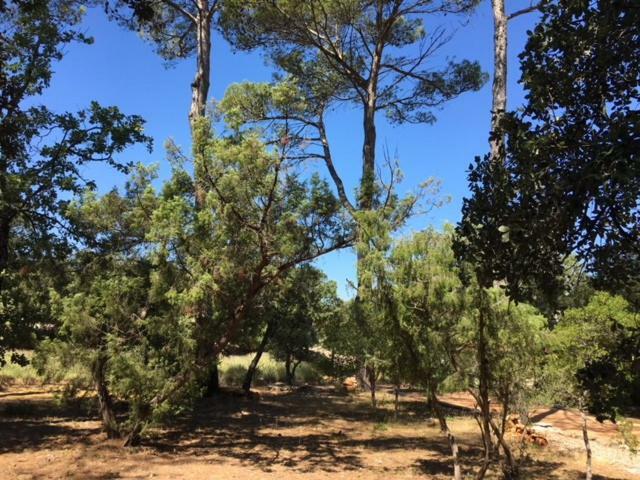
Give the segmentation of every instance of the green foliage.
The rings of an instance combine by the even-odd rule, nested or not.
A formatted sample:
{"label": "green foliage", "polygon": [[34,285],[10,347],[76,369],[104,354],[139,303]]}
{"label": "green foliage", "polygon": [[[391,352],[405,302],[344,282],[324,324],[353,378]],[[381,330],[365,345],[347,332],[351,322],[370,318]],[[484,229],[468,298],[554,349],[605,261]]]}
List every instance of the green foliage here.
{"label": "green foliage", "polygon": [[184,182],[186,174],[178,167],[171,183],[165,187],[164,197],[154,213],[154,223],[150,238],[164,247],[162,251],[170,259],[175,254],[193,279],[185,289],[175,290],[176,300],[186,308],[192,308],[197,302],[209,303],[207,319],[203,318],[202,311],[192,311],[191,315],[200,325],[199,335],[206,336],[214,346],[219,338],[224,343],[213,347],[219,354],[229,341],[234,341],[250,309],[256,307],[262,290],[297,265],[309,261],[326,252],[348,245],[350,236],[349,225],[344,220],[339,204],[326,184],[316,176],[303,180],[294,160],[288,157],[286,151],[269,151],[255,132],[228,138],[214,138],[207,120],[202,119],[195,131],[196,174],[200,180],[195,191],[202,201],[197,210],[191,191],[170,185]]}
{"label": "green foliage", "polygon": [[621,409],[637,403],[640,380],[637,355],[640,345],[640,321],[637,315],[630,310],[628,302],[620,296],[612,296],[606,293],[597,293],[585,307],[568,310],[551,335],[549,363],[546,370],[546,386],[552,393],[556,400],[586,408],[600,419],[609,418],[614,419]]}
{"label": "green foliage", "polygon": [[[226,0],[220,13],[219,24],[223,34],[232,45],[241,49],[263,48],[277,68],[276,83],[272,85],[241,84],[231,87],[229,101],[221,105],[233,126],[246,122],[261,125],[271,132],[268,137],[287,144],[301,158],[324,159],[344,207],[351,212],[376,208],[386,203],[382,197],[384,187],[376,177],[376,114],[381,111],[393,123],[433,123],[435,108],[467,91],[478,90],[487,79],[475,61],[450,62],[440,70],[429,64],[434,54],[446,41],[445,31],[437,28],[427,34],[424,22],[428,14],[469,12],[477,1],[451,1],[411,0],[371,2],[350,0],[304,1]],[[362,172],[357,201],[351,201],[335,168],[324,122],[326,112],[344,103],[357,105],[364,112]]]}
{"label": "green foliage", "polygon": [[5,349],[34,346],[31,337],[36,325],[52,325],[49,291],[60,289],[65,280],[64,269],[55,260],[66,258],[73,246],[73,229],[63,214],[70,195],[78,193],[93,183],[82,176],[79,167],[90,162],[102,162],[122,171],[128,168],[115,157],[131,144],[142,142],[151,147],[151,139],[143,133],[144,121],[138,116],[126,116],[115,107],[103,107],[94,102],[87,108],[75,113],[54,113],[45,106],[37,104],[36,98],[48,87],[53,73],[52,64],[63,57],[66,46],[73,42],[91,43],[77,28],[85,10],[77,1],[63,1],[3,2],[0,24],[0,133],[0,360]]}
{"label": "green foliage", "polygon": [[304,265],[291,271],[288,275],[269,297],[267,311],[267,321],[272,324],[271,338],[269,344],[269,349],[277,359],[284,360],[290,363],[309,359],[310,350],[317,342],[317,336],[316,325],[324,323],[326,317],[334,315],[337,303],[336,286],[334,282],[328,282],[324,274],[315,268],[308,265]]}
{"label": "green foliage", "polygon": [[[128,183],[124,196],[114,191],[100,198],[90,191],[69,207],[69,217],[92,241],[74,258],[72,279],[61,295],[54,296],[56,313],[62,322],[57,338],[41,344],[37,365],[51,379],[72,381],[86,389],[105,382],[110,394],[126,401],[130,408],[130,422],[146,417],[150,402],[177,374],[190,366],[193,358],[192,326],[182,318],[179,311],[167,299],[168,287],[176,284],[180,276],[175,267],[150,254],[144,247],[148,226],[148,211],[156,205],[157,200],[151,189],[152,172],[141,167]],[[75,378],[69,378],[72,371],[79,372]]]}
{"label": "green foliage", "polygon": [[622,437],[625,444],[633,455],[640,453],[640,441],[634,433],[634,424],[632,420],[625,419],[619,422],[619,431]]}
{"label": "green foliage", "polygon": [[[375,89],[380,98],[378,109],[385,112],[392,122],[432,122],[436,119],[430,109],[465,91],[478,89],[486,80],[477,63],[467,61],[453,62],[440,71],[426,68],[426,61],[443,41],[443,32],[437,29],[427,34],[423,14],[447,11],[465,12],[474,7],[476,1],[456,2],[406,1],[377,3],[348,0],[333,0],[312,4],[308,2],[284,0],[275,2],[253,0],[249,1],[226,1],[222,9],[220,23],[223,33],[233,45],[243,49],[265,47],[274,62],[285,74],[300,83],[308,110],[321,109],[331,102],[348,101],[358,102],[362,95],[366,95],[372,66],[381,70],[374,74],[381,84]],[[415,55],[404,54],[414,47],[420,52]],[[295,102],[284,101],[287,107],[299,105]],[[374,57],[374,51],[381,56],[377,61]]]}
{"label": "green foliage", "polygon": [[527,289],[532,284],[552,295],[563,291],[557,281],[563,274],[563,259],[573,253],[588,270],[601,277],[600,287],[616,292],[632,283],[637,285],[638,260],[640,173],[637,157],[639,138],[637,134],[640,69],[636,60],[640,52],[637,31],[640,14],[633,1],[597,2],[560,0],[543,3],[541,20],[529,36],[525,50],[521,55],[522,81],[527,93],[527,102],[522,110],[507,117],[498,134],[507,133],[507,147],[496,161],[486,157],[477,160],[470,170],[469,179],[472,196],[464,202],[459,254],[476,265],[484,286],[489,286],[495,280],[506,280],[509,291],[515,296],[528,297]]}
{"label": "green foliage", "polygon": [[[199,15],[199,7],[194,2],[178,0],[170,2],[159,0],[110,0],[103,3],[109,16],[125,27],[139,33],[144,40],[148,41],[154,45],[158,54],[170,64],[176,60],[185,58],[193,54],[197,47],[196,29],[191,18]],[[217,2],[212,2],[212,12]]]}

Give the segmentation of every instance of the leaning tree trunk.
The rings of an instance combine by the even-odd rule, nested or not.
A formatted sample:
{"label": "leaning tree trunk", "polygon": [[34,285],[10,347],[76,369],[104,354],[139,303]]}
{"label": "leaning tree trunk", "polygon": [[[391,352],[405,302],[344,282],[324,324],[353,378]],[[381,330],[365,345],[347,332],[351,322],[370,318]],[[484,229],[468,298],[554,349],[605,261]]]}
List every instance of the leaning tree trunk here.
{"label": "leaning tree trunk", "polygon": [[292,365],[291,374],[292,382],[295,383],[296,376],[296,372],[298,367],[302,362],[302,360],[298,360],[296,361],[294,360]]}
{"label": "leaning tree trunk", "polygon": [[101,352],[95,362],[93,368],[93,376],[94,384],[96,389],[99,407],[99,413],[101,418],[103,431],[106,433],[108,438],[118,438],[120,435],[116,418],[113,407],[113,403],[106,381],[107,356]]}
{"label": "leaning tree trunk", "polygon": [[504,452],[505,462],[503,465],[504,480],[514,480],[519,478],[519,471],[514,457],[510,447],[504,437],[504,430],[503,430],[491,420],[490,424],[497,438],[498,445],[500,445]]}
{"label": "leaning tree trunk", "polygon": [[582,423],[582,431],[586,454],[586,474],[585,476],[586,480],[592,480],[592,452],[589,439],[587,425],[587,417],[583,409],[581,409]]}
{"label": "leaning tree trunk", "polygon": [[462,480],[461,466],[459,460],[459,448],[455,437],[449,428],[446,419],[446,417],[442,411],[439,401],[434,391],[430,390],[430,400],[431,406],[435,412],[439,422],[441,432],[445,434],[447,438],[450,447],[454,469],[453,480]]}
{"label": "leaning tree trunk", "polygon": [[260,359],[263,354],[267,344],[271,335],[272,327],[272,323],[268,323],[264,334],[258,347],[257,351],[252,360],[250,364],[246,373],[244,381],[242,387],[244,391],[248,394],[250,391],[251,387]]}
{"label": "leaning tree trunk", "polygon": [[146,419],[145,421],[137,421],[133,426],[129,433],[125,437],[123,443],[123,447],[131,447],[140,445],[142,429],[146,423]]}

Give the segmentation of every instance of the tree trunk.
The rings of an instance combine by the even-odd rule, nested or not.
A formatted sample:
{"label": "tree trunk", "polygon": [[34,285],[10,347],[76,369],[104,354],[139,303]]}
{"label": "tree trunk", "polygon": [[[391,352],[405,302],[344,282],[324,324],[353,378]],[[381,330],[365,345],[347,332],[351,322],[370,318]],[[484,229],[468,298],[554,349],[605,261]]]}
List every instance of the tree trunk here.
{"label": "tree trunk", "polygon": [[3,274],[7,268],[9,263],[9,246],[11,230],[11,224],[13,215],[9,215],[4,212],[0,219],[0,293],[3,289]]}
{"label": "tree trunk", "polygon": [[370,385],[367,379],[368,375],[367,372],[367,368],[364,364],[364,361],[358,360],[358,365],[355,376],[358,384],[358,388],[364,390],[370,390]]}
{"label": "tree trunk", "polygon": [[361,210],[368,210],[373,208],[375,193],[375,159],[376,137],[375,112],[375,94],[372,94],[373,98],[364,106],[363,131],[364,133],[362,175],[360,189],[360,197],[359,206]]}
{"label": "tree trunk", "polygon": [[[507,386],[506,390],[507,391],[503,390],[503,394],[501,396],[502,411],[501,420],[498,439],[503,437],[506,429],[506,424],[509,412],[509,405],[511,396]],[[500,443],[498,441],[498,446]]]}
{"label": "tree trunk", "polygon": [[292,386],[293,384],[293,376],[291,368],[292,364],[292,359],[290,354],[287,354],[286,358],[285,359],[285,377],[287,385]]}
{"label": "tree trunk", "polygon": [[332,348],[331,353],[330,359],[331,363],[331,376],[335,378],[336,377],[337,377],[336,367],[335,356],[335,352]]}
{"label": "tree trunk", "polygon": [[461,466],[459,460],[459,448],[455,437],[449,428],[445,416],[440,407],[439,401],[433,391],[430,391],[430,401],[432,409],[434,410],[438,419],[441,431],[446,435],[451,451],[454,470],[453,480],[462,480]]}
{"label": "tree trunk", "polygon": [[113,409],[113,403],[106,381],[106,376],[107,356],[103,353],[99,353],[93,367],[93,376],[94,384],[96,389],[99,407],[99,413],[101,418],[103,431],[106,433],[108,438],[117,438],[121,435],[118,428],[117,421]]}
{"label": "tree trunk", "polygon": [[271,335],[272,327],[272,323],[268,323],[267,327],[256,352],[249,366],[244,379],[242,387],[244,391],[248,394],[250,391],[251,387],[260,359],[263,354],[267,344]]}
{"label": "tree trunk", "polygon": [[486,308],[484,295],[484,291],[480,291],[480,305],[478,319],[478,345],[477,358],[479,370],[479,391],[476,400],[478,401],[481,413],[481,427],[483,442],[484,454],[483,463],[480,470],[476,476],[477,480],[483,479],[489,466],[492,450],[491,427],[490,428],[491,416],[489,393],[489,385],[490,375],[486,347]]}
{"label": "tree trunk", "polygon": [[585,447],[587,460],[586,461],[586,480],[592,480],[592,452],[589,439],[587,425],[587,417],[584,411],[581,408],[582,424],[582,429],[583,439]]}
{"label": "tree trunk", "polygon": [[369,366],[367,370],[369,381],[371,396],[371,402],[372,408],[377,409],[376,392],[376,375],[377,373],[375,367]]}
{"label": "tree trunk", "polygon": [[492,161],[499,161],[502,157],[504,146],[504,136],[501,132],[500,124],[506,112],[507,100],[507,18],[505,12],[504,0],[492,0],[492,6],[494,21],[494,74],[492,90],[491,130],[490,147],[490,153]]}
{"label": "tree trunk", "polygon": [[219,370],[218,365],[217,359],[215,359],[210,366],[208,374],[205,379],[204,392],[204,397],[209,398],[220,392]]}
{"label": "tree trunk", "polygon": [[123,442],[123,447],[130,447],[139,445],[141,439],[140,435],[142,431],[143,426],[143,422],[138,421],[140,422],[136,422],[131,430],[126,436]]}
{"label": "tree trunk", "polygon": [[295,376],[298,366],[301,364],[302,360],[295,361],[295,359],[292,363],[291,376],[292,380],[292,384],[295,384]]}
{"label": "tree trunk", "polygon": [[504,438],[504,433],[492,420],[490,424],[497,438],[498,445],[500,445],[504,451],[505,463],[503,466],[503,472],[505,480],[514,480],[519,478],[519,472],[513,455],[510,447]]}
{"label": "tree trunk", "polygon": [[397,382],[394,386],[394,418],[396,421],[398,417],[399,407],[399,393],[400,387],[398,383]]}
{"label": "tree trunk", "polygon": [[207,0],[197,0],[197,3],[199,12],[196,18],[196,39],[197,43],[196,54],[196,74],[192,86],[192,98],[189,117],[192,126],[196,119],[205,115],[208,93],[210,86],[211,48],[211,27],[212,17],[208,15],[209,7]]}

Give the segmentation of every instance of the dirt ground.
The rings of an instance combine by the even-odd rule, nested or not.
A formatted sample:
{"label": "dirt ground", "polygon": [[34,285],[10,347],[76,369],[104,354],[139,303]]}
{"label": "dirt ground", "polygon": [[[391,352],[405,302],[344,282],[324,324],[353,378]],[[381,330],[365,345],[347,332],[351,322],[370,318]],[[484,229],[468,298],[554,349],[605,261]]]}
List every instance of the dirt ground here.
{"label": "dirt ground", "polygon": [[[54,398],[55,386],[12,387],[0,393],[0,479],[167,479],[280,479],[449,479],[452,472],[447,442],[428,413],[423,400],[416,392],[402,395],[400,415],[394,419],[390,394],[381,394],[381,407],[375,412],[370,408],[365,394],[356,396],[338,393],[331,388],[309,388],[291,392],[266,389],[259,390],[259,398],[248,399],[228,393],[202,402],[193,414],[175,420],[170,427],[149,431],[141,447],[123,449],[118,441],[107,441],[93,412],[77,407],[62,407]],[[577,480],[584,477],[584,457],[577,415],[573,412],[554,410],[538,410],[534,418],[549,440],[549,447],[529,447],[522,463],[523,479]],[[613,424],[596,425],[594,420],[591,435],[594,452],[594,478],[601,480],[623,480],[640,479],[640,456],[633,457],[621,445]],[[460,442],[463,470],[470,477],[479,464],[481,453],[477,424],[467,410],[472,402],[465,394],[445,396],[442,400],[462,408],[448,410],[451,428]],[[487,478],[496,479],[500,476],[495,467]]]}

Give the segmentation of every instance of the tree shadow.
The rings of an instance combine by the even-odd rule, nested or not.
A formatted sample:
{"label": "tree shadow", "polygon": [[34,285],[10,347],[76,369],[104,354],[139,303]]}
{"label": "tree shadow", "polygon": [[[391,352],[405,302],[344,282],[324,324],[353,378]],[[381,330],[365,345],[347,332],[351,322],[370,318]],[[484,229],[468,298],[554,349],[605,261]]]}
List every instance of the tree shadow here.
{"label": "tree shadow", "polygon": [[[403,399],[402,414],[398,422],[388,422],[390,414],[386,409],[373,410],[362,399],[340,394],[324,387],[307,390],[276,393],[263,392],[259,397],[248,397],[229,391],[215,397],[198,402],[190,413],[175,418],[168,426],[151,430],[143,441],[142,450],[152,454],[144,460],[153,464],[190,464],[202,457],[209,461],[218,457],[266,472],[282,471],[282,467],[300,473],[325,472],[331,475],[373,468],[393,479],[412,468],[430,478],[448,478],[453,472],[447,440],[434,428],[426,435],[424,419],[433,415],[425,402],[413,395]],[[95,413],[87,413],[86,407],[61,406],[52,399],[18,397],[13,403],[27,406],[20,415],[13,415],[4,398],[0,415],[0,453],[13,452],[79,444],[90,446],[90,452],[101,455],[103,459],[99,469],[90,472],[91,459],[87,459],[87,465],[79,467],[84,478],[114,478],[110,470],[126,468],[103,460],[119,455],[115,442],[103,442]],[[530,460],[521,465],[526,477],[555,480],[583,478],[583,472],[566,472],[561,462]],[[482,453],[477,435],[468,432],[458,436],[461,451],[460,458],[464,472],[473,472],[480,466]],[[401,456],[403,452],[414,452],[400,462],[372,467],[371,456],[387,453]],[[468,409],[447,408],[447,415],[469,415]],[[613,478],[593,476],[600,480],[620,480]]]}

